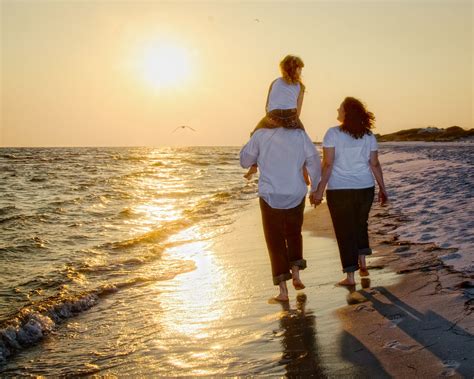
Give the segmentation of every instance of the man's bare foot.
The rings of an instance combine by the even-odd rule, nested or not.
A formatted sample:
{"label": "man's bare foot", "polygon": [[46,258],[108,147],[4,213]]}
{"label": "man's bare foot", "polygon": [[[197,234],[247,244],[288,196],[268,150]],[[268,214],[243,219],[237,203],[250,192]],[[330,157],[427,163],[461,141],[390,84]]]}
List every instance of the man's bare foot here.
{"label": "man's bare foot", "polygon": [[305,286],[299,278],[293,278],[292,281],[293,285],[296,290],[301,290],[305,288]]}
{"label": "man's bare foot", "polygon": [[338,281],[338,285],[343,286],[354,286],[356,284],[354,280],[351,280],[347,278],[344,279],[339,282]]}
{"label": "man's bare foot", "polygon": [[289,301],[289,297],[288,296],[283,294],[279,294],[279,295],[273,297],[272,299],[278,302],[285,302]]}

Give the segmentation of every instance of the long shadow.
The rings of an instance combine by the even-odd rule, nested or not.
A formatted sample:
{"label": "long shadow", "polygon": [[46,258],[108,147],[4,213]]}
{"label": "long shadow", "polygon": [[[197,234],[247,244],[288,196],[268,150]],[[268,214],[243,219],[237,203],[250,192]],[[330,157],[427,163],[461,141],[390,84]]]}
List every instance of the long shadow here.
{"label": "long shadow", "polygon": [[[310,377],[323,378],[332,377],[336,374],[355,378],[376,377],[374,376],[368,376],[367,368],[362,365],[370,365],[374,368],[368,371],[378,377],[389,377],[381,367],[377,360],[356,338],[345,332],[342,337],[343,343],[342,355],[348,354],[348,349],[356,351],[362,359],[359,365],[348,367],[332,367],[328,369],[322,362],[321,354],[319,351],[316,327],[316,317],[311,310],[306,310],[306,295],[300,294],[297,298],[296,309],[291,309],[289,303],[282,303],[283,312],[280,321],[280,327],[283,331],[281,343],[282,347],[282,357],[279,363],[285,366],[286,372],[286,376],[290,378],[297,377],[301,378]],[[335,344],[337,341],[325,341],[329,344]]]}
{"label": "long shadow", "polygon": [[[431,310],[423,314],[402,301],[390,292],[385,287],[374,287],[374,289],[391,302],[389,304],[382,302],[369,293],[363,290],[359,292],[372,302],[374,309],[415,340],[425,349],[429,350],[441,360],[445,368],[444,375],[449,375],[454,373],[454,371],[465,377],[472,377],[474,374],[474,336],[465,330]],[[392,341],[390,347],[406,351],[410,351],[413,347],[401,345],[396,341]]]}
{"label": "long shadow", "polygon": [[[353,366],[351,370],[339,370],[334,373],[338,376],[356,378],[375,378],[379,379],[391,377],[385,370],[375,355],[369,350],[354,336],[347,331],[343,331],[338,341],[342,358],[349,362],[351,362]],[[356,286],[352,286],[348,287],[344,287],[348,292],[346,299],[347,305],[352,305],[367,302],[367,299],[360,294],[360,292],[356,291]],[[370,278],[362,278],[362,288],[370,288]]]}
{"label": "long shadow", "polygon": [[280,327],[283,331],[281,343],[282,347],[282,357],[279,363],[285,366],[287,377],[312,377],[325,378],[326,376],[323,370],[320,358],[318,354],[318,348],[316,340],[316,318],[312,311],[306,311],[306,295],[300,294],[297,298],[296,309],[291,309],[288,302],[281,304],[283,309],[282,316],[280,319]]}

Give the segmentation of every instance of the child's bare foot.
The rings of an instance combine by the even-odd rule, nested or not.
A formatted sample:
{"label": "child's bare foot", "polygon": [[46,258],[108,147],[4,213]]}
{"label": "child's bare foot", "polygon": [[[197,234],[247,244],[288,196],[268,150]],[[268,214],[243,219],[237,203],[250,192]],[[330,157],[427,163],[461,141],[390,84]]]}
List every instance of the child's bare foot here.
{"label": "child's bare foot", "polygon": [[301,290],[305,288],[305,286],[299,278],[294,278],[292,281],[293,285],[296,290]]}
{"label": "child's bare foot", "polygon": [[258,166],[255,165],[251,166],[247,173],[243,176],[248,180],[250,180],[252,178],[253,174],[257,173],[258,168],[256,167]]}

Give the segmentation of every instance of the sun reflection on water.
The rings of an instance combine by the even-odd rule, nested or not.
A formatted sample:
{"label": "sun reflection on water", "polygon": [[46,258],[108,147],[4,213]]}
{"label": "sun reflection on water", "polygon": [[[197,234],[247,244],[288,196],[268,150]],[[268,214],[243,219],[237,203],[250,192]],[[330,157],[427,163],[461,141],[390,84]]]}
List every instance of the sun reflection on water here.
{"label": "sun reflection on water", "polygon": [[182,215],[181,211],[175,208],[173,204],[164,202],[160,203],[155,202],[155,204],[143,204],[137,205],[134,209],[134,211],[142,215],[142,222],[145,224],[155,224],[161,221],[174,221],[180,219]]}
{"label": "sun reflection on water", "polygon": [[[223,271],[219,269],[214,254],[207,241],[197,241],[168,249],[168,254],[175,259],[181,259],[194,260],[196,270],[178,276],[173,280],[168,292],[161,299],[161,305],[165,312],[164,316],[159,321],[165,328],[167,335],[176,337],[184,335],[196,339],[201,339],[209,337],[209,329],[225,314],[221,306],[221,283],[225,280]],[[184,240],[190,240],[196,233],[196,229],[183,232],[180,237]]]}

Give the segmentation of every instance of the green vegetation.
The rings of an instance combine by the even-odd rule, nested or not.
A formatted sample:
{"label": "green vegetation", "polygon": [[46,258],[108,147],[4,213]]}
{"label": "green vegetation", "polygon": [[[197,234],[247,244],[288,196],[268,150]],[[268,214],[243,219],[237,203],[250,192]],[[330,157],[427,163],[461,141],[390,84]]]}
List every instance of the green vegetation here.
{"label": "green vegetation", "polygon": [[467,139],[472,139],[474,136],[474,129],[466,130],[458,126],[453,126],[445,129],[433,127],[421,128],[408,129],[385,135],[376,134],[376,137],[379,142],[400,141],[435,141],[440,142],[453,141]]}

